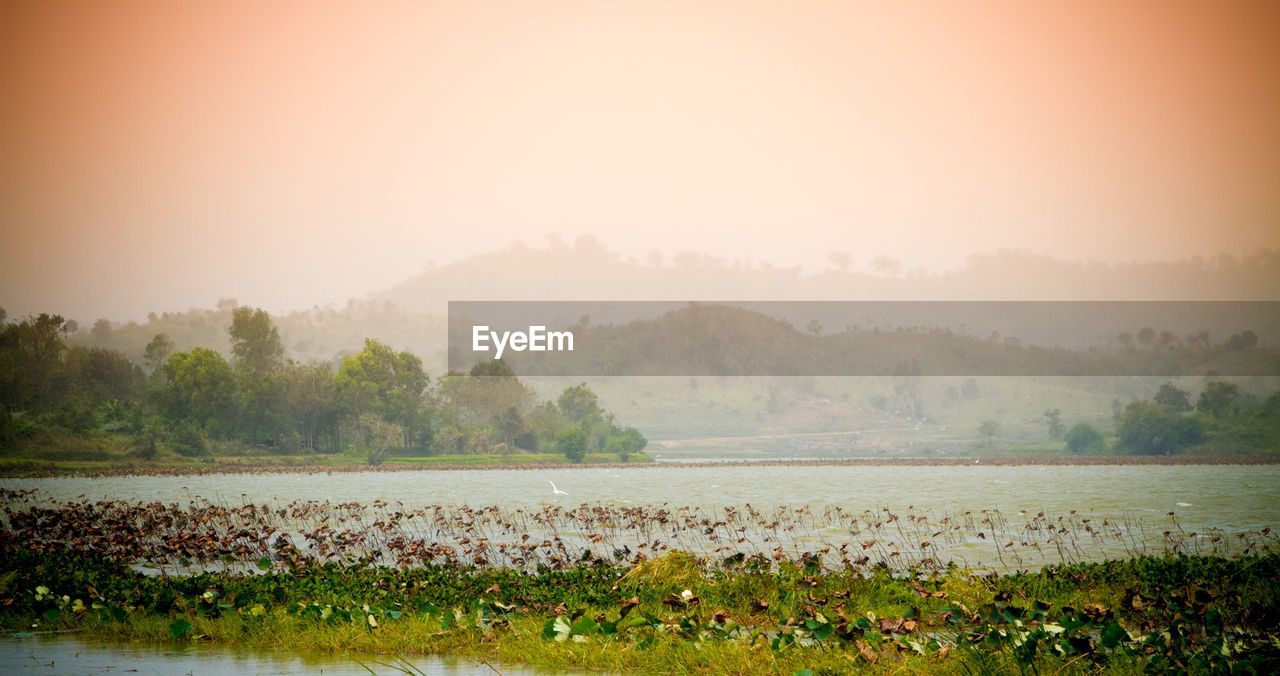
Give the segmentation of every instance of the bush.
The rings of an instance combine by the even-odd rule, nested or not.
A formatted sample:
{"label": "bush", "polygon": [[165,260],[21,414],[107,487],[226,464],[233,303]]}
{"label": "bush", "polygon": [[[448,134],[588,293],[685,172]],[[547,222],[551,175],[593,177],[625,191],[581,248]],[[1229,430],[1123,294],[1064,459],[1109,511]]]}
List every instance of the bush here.
{"label": "bush", "polygon": [[1099,453],[1104,449],[1104,439],[1102,433],[1090,424],[1081,422],[1073,426],[1065,435],[1066,447],[1072,454]]}
{"label": "bush", "polygon": [[185,457],[205,457],[210,455],[209,444],[203,432],[193,423],[188,421],[179,425],[170,436],[169,445],[177,453]]}
{"label": "bush", "polygon": [[1160,406],[1151,401],[1137,401],[1129,404],[1116,417],[1117,446],[1131,454],[1145,455],[1162,454],[1169,455],[1205,441],[1206,436],[1204,424],[1199,417],[1170,414]]}
{"label": "bush", "polygon": [[581,463],[585,459],[587,447],[586,436],[582,429],[575,426],[563,430],[556,435],[556,446],[558,451],[562,453],[573,463]]}

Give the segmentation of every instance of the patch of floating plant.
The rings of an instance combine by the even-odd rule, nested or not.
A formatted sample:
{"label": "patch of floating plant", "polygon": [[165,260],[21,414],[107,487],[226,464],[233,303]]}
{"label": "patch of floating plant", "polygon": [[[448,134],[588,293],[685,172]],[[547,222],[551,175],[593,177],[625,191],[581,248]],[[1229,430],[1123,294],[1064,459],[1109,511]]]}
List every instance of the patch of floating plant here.
{"label": "patch of floating plant", "polygon": [[1185,532],[1173,511],[1156,521],[1136,516],[1100,517],[1071,511],[1063,515],[1018,513],[1014,516],[994,509],[953,513],[914,508],[847,510],[840,506],[755,508],[751,504],[716,507],[592,504],[522,508],[433,505],[414,509],[380,500],[368,503],[301,500],[282,504],[225,504],[197,498],[181,503],[108,501],[79,503],[49,501],[36,492],[1,490],[0,542],[17,543],[34,551],[70,550],[96,554],[163,574],[220,570],[264,571],[328,564],[413,567],[434,564],[558,571],[590,562],[639,563],[673,550],[692,553],[705,569],[788,562],[825,569],[913,571],[943,570],[952,564],[970,570],[1016,570],[1049,565],[1170,553],[1219,556],[1275,551],[1277,538],[1268,527],[1256,532],[1228,533],[1220,529]]}

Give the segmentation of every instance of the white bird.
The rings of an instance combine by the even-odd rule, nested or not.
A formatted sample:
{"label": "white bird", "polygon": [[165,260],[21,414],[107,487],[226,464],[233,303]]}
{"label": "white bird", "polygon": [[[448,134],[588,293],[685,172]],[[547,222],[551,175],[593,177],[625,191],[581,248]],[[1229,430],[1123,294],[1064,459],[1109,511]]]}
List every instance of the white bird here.
{"label": "white bird", "polygon": [[560,495],[568,495],[568,493],[558,489],[555,485],[553,481],[548,480],[548,484],[549,483],[553,489],[553,494]]}

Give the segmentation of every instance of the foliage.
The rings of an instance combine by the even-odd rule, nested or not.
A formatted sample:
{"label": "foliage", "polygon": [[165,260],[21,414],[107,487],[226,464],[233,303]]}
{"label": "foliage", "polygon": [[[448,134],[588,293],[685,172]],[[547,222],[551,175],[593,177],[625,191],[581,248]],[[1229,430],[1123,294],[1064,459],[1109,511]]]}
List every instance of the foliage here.
{"label": "foliage", "polygon": [[[1071,670],[1164,673],[1274,673],[1280,666],[1275,630],[1280,616],[1280,559],[1273,555],[1226,558],[1175,556],[1068,565],[1000,576],[951,571],[897,576],[812,572],[795,563],[704,572],[688,556],[674,553],[630,569],[592,562],[564,571],[471,570],[463,566],[385,567],[331,565],[312,569],[280,569],[268,558],[261,574],[145,575],[108,559],[64,551],[33,552],[6,543],[0,546],[0,626],[79,631],[99,635],[183,643],[196,639],[262,647],[332,646],[329,650],[396,651],[409,642],[430,653],[484,644],[520,647],[523,660],[537,659],[542,667],[657,671],[707,654],[713,661],[700,670],[839,673],[875,664],[899,671],[935,671],[1057,673]],[[742,659],[730,667],[715,660]]]}
{"label": "foliage", "polygon": [[1171,382],[1162,384],[1152,401],[1161,406],[1167,413],[1183,413],[1193,410],[1188,391],[1179,388]]}
{"label": "foliage", "polygon": [[1173,454],[1204,441],[1206,434],[1204,425],[1200,418],[1193,416],[1183,416],[1169,413],[1152,401],[1135,401],[1127,405],[1116,417],[1117,446],[1128,453],[1140,455]]}
{"label": "foliage", "polygon": [[1073,426],[1065,435],[1066,448],[1073,454],[1096,453],[1101,452],[1104,448],[1104,438],[1101,432],[1089,423],[1081,422]]}
{"label": "foliage", "polygon": [[578,463],[582,462],[586,455],[587,449],[586,435],[580,427],[574,426],[560,431],[556,436],[556,442],[557,450],[565,455],[571,462]]}
{"label": "foliage", "polygon": [[1213,418],[1223,418],[1239,412],[1239,389],[1236,384],[1217,380],[1208,383],[1197,401],[1196,410]]}
{"label": "foliage", "polygon": [[204,348],[194,348],[190,351],[176,353],[170,357],[165,366],[166,386],[160,395],[161,405],[170,419],[179,423],[191,423],[222,437],[233,430],[237,409],[235,397],[236,391],[235,377],[230,366],[217,352]]}

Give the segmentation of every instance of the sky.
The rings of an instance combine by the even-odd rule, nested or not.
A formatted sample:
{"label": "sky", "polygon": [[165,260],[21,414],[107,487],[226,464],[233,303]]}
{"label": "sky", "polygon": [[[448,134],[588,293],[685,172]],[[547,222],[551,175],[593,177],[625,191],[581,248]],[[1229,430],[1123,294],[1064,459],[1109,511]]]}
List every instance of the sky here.
{"label": "sky", "polygon": [[228,296],[276,311],[336,302],[393,285],[425,269],[523,241],[535,246],[588,234],[624,256],[701,251],[725,258],[822,269],[830,252],[848,252],[858,268],[885,254],[911,268],[954,269],[970,255],[1008,247],[1070,259],[1163,260],[1280,247],[1280,3],[1267,0],[875,1],[452,1],[426,2],[16,0],[0,3],[0,304],[10,316],[45,310],[83,319],[143,317],[148,311],[207,307]]}

